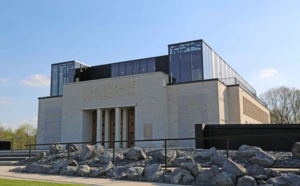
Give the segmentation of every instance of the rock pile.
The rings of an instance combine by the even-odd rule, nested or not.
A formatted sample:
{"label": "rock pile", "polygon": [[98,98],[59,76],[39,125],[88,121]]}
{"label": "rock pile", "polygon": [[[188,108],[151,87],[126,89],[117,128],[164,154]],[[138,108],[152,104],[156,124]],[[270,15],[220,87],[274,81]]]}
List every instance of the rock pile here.
{"label": "rock pile", "polygon": [[[18,163],[19,165],[26,164],[24,168],[19,167],[10,171],[20,172],[37,173],[57,175],[77,176],[86,177],[119,179],[137,181],[159,182],[185,185],[222,186],[231,186],[282,185],[300,185],[300,176],[295,173],[291,173],[285,174],[275,171],[269,168],[275,165],[277,160],[275,156],[264,151],[258,147],[243,145],[231,156],[234,158],[227,158],[214,148],[206,150],[194,150],[186,151],[177,149],[169,150],[165,154],[164,150],[158,149],[143,149],[138,147],[134,147],[129,149],[120,149],[115,155],[115,166],[112,162],[113,158],[113,154],[110,149],[105,149],[100,145],[85,145],[83,149],[75,145],[68,146],[64,149],[60,144],[54,144],[49,147],[49,153],[44,152],[35,156],[29,163],[28,160]],[[170,170],[161,169],[166,159],[169,166],[177,166],[177,168]],[[68,150],[70,154],[70,158],[68,161]]]}

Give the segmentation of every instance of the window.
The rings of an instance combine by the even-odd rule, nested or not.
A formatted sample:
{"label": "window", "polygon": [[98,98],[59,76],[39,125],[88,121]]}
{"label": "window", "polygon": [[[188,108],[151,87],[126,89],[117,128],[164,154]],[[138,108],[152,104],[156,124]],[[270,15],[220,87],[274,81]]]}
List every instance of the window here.
{"label": "window", "polygon": [[118,64],[112,64],[111,69],[112,69],[111,74],[112,77],[117,77],[119,75],[119,71]]}
{"label": "window", "polygon": [[126,62],[126,75],[132,75],[133,70],[132,69],[132,62]]}
{"label": "window", "polygon": [[147,60],[145,59],[141,60],[140,61],[140,73],[146,73],[147,71]]}
{"label": "window", "polygon": [[147,68],[148,72],[155,72],[156,71],[155,62],[155,58],[151,58],[147,59]]}

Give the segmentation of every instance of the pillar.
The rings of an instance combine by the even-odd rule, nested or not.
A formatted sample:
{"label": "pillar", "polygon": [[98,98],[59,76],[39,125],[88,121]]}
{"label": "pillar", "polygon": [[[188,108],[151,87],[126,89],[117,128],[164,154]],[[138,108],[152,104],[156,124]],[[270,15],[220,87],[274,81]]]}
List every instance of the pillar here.
{"label": "pillar", "polygon": [[122,143],[123,148],[127,148],[128,132],[128,112],[127,108],[123,108],[125,109],[122,109],[123,120],[122,124],[123,122],[123,127],[122,131],[123,137],[123,145]]}
{"label": "pillar", "polygon": [[[109,141],[110,139],[110,112],[109,110],[105,110],[105,132],[104,137],[105,135],[105,141]],[[109,148],[109,143],[105,143],[105,148]]]}
{"label": "pillar", "polygon": [[[97,136],[96,141],[98,142],[102,141],[102,111],[101,109],[97,109]],[[100,144],[102,143],[97,143]]]}
{"label": "pillar", "polygon": [[[120,132],[121,124],[121,117],[120,108],[118,107],[116,108],[115,109],[115,141],[120,141],[121,139],[121,130]],[[120,142],[116,142],[115,145],[116,148],[120,148]]]}

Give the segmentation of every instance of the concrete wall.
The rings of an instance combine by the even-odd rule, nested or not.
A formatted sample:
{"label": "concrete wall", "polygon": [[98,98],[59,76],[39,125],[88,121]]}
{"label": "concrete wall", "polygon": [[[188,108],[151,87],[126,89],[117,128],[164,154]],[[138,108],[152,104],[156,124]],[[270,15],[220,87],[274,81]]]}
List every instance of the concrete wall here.
{"label": "concrete wall", "polygon": [[[202,123],[211,124],[219,123],[219,116],[218,93],[218,80],[213,80],[211,81],[206,81],[182,84],[176,84],[168,86],[168,103],[169,133],[169,138],[191,138],[195,136],[194,128],[194,124],[198,123]],[[187,146],[193,146],[195,141],[182,141],[178,142],[174,141],[169,143],[172,145],[176,145],[177,144]]]}
{"label": "concrete wall", "polygon": [[[53,97],[51,98],[43,98],[39,99],[38,120],[38,124],[37,131],[38,129],[37,138],[37,142],[38,144],[47,143],[54,143],[61,142],[62,114],[62,97]],[[40,147],[43,148],[48,148],[48,146],[46,147]]]}
{"label": "concrete wall", "polygon": [[[228,89],[229,95],[228,100],[229,98],[229,102],[230,108],[229,106],[230,118],[230,122],[228,123],[235,124],[259,124],[263,123],[268,124],[270,123],[270,113],[268,109],[254,98],[254,97],[249,94],[244,90],[238,86],[230,86],[226,89]],[[254,118],[246,114],[244,110],[243,105],[244,105],[243,98],[245,98],[255,105],[264,112],[267,113],[268,117],[268,122],[263,122],[260,120],[256,118]]]}
{"label": "concrete wall", "polygon": [[219,116],[219,124],[228,124],[230,121],[229,115],[230,117],[230,115],[228,107],[229,107],[228,93],[228,89],[227,88],[223,83],[219,82],[218,83],[218,92]]}

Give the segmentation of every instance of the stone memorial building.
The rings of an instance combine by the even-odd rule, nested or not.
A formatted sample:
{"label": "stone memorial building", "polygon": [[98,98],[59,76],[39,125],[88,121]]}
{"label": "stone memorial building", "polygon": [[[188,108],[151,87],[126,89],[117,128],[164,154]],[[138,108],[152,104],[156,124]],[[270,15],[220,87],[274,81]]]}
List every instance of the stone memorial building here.
{"label": "stone memorial building", "polygon": [[[258,99],[255,89],[251,86],[214,51],[202,39],[186,42],[168,45],[168,55],[133,60],[94,66],[90,66],[77,61],[70,61],[51,64],[51,85],[50,96],[39,98],[37,143],[75,142],[120,141],[115,147],[146,146],[163,146],[164,142],[136,142],[132,140],[149,139],[194,137],[194,124],[204,123],[209,124],[268,124],[270,120],[269,110]],[[167,145],[194,146],[194,141],[170,141]],[[111,147],[113,143],[105,143],[105,147]]]}

